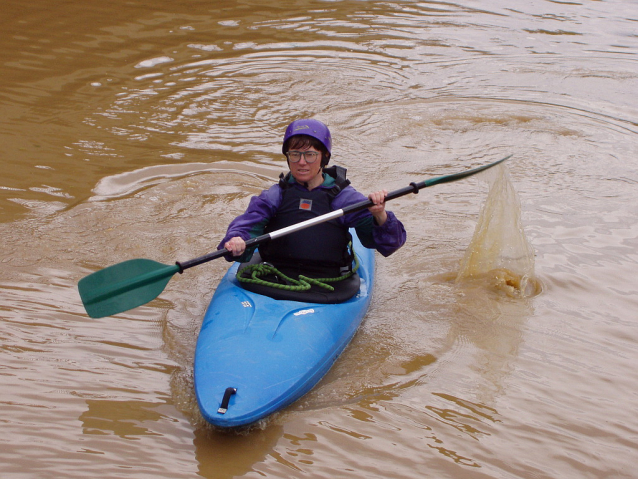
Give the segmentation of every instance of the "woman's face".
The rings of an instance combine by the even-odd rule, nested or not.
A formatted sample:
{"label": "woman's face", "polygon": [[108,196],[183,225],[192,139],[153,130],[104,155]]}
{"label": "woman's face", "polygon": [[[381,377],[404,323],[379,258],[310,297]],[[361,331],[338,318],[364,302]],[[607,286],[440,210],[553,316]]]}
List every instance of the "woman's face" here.
{"label": "woman's face", "polygon": [[323,177],[321,174],[321,152],[313,147],[311,146],[296,149],[293,151],[304,152],[316,152],[318,153],[316,161],[312,163],[308,163],[304,154],[296,164],[291,161],[288,162],[291,173],[297,182],[302,183],[308,183],[309,187],[313,188],[323,183]]}

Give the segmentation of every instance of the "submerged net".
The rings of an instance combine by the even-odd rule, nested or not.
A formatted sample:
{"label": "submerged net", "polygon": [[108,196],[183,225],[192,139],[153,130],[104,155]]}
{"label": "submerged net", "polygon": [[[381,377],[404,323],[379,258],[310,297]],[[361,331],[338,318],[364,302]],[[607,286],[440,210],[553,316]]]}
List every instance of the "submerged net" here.
{"label": "submerged net", "polygon": [[481,281],[490,287],[513,297],[528,297],[537,294],[541,287],[535,277],[534,268],[534,251],[527,239],[522,226],[520,201],[511,182],[508,170],[504,165],[500,165],[491,172],[483,175],[491,183],[488,197],[480,213],[478,222],[472,239],[461,262],[459,271],[456,279],[457,283],[469,281]]}

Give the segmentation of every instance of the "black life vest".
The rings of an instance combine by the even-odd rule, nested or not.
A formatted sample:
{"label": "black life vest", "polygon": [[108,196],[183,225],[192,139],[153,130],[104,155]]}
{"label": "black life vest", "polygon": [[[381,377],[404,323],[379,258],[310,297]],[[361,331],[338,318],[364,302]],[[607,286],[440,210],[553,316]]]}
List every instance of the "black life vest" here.
{"label": "black life vest", "polygon": [[[351,265],[353,258],[347,247],[352,238],[347,228],[334,219],[281,237],[261,245],[259,251],[263,261],[271,263],[277,267],[317,277],[328,277],[339,276],[340,269]],[[282,189],[282,202],[276,214],[265,227],[265,234],[328,213],[332,211],[331,204],[335,196],[350,183],[346,178],[346,169],[338,166],[324,168],[324,172],[335,178],[335,186],[330,189],[318,188],[309,191],[294,187],[290,181],[290,173],[285,176],[281,175],[279,185]]]}

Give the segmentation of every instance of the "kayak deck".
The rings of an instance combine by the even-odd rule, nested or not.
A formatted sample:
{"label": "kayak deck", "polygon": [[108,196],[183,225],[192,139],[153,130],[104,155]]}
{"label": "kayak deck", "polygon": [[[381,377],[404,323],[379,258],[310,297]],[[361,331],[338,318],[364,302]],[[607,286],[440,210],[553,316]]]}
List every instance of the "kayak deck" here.
{"label": "kayak deck", "polygon": [[195,356],[195,390],[200,410],[207,422],[220,427],[236,427],[251,424],[285,407],[307,393],[325,374],[353,337],[369,306],[374,268],[374,251],[363,248],[355,239],[355,250],[359,257],[360,288],[358,293],[347,301],[337,304],[323,304],[272,299],[243,289],[235,278],[238,264],[231,266],[218,287],[205,314],[197,344]]}

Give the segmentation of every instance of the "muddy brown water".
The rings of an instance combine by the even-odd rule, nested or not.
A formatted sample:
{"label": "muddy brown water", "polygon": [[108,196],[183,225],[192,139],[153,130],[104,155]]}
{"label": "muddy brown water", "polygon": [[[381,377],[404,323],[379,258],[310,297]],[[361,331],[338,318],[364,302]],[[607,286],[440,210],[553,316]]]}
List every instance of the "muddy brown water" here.
{"label": "muddy brown water", "polygon": [[[8,0],[0,12],[1,124],[0,231],[2,235],[0,286],[0,475],[4,478],[74,477],[129,478],[335,477],[352,478],[633,478],[638,457],[638,281],[635,268],[638,262],[638,122],[638,3],[627,1],[527,1],[419,2],[333,1],[53,2]],[[405,247],[390,258],[378,258],[373,304],[353,342],[320,384],[297,403],[240,435],[216,432],[200,418],[193,392],[192,363],[199,326],[207,303],[227,265],[217,260],[173,279],[159,299],[132,311],[101,319],[88,319],[77,296],[76,281],[99,268],[141,256],[167,263],[197,257],[215,248],[229,221],[285,168],[279,145],[285,126],[297,117],[315,117],[328,123],[334,136],[334,162],[345,166],[358,190],[395,189],[429,177],[459,172],[513,154],[499,177],[508,181],[499,191],[490,187],[498,176],[450,183],[398,199],[389,206],[403,221],[410,237]]]}

